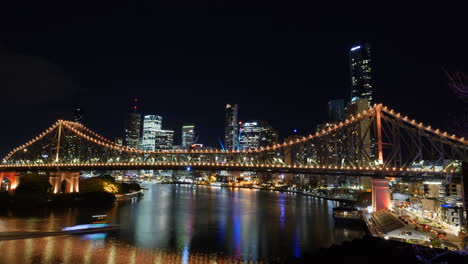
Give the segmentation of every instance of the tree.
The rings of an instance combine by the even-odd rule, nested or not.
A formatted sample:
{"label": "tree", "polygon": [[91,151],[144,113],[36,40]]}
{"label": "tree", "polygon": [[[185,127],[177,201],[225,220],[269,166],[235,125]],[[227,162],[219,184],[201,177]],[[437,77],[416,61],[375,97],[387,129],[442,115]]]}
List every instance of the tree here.
{"label": "tree", "polygon": [[23,175],[22,174],[19,186],[16,188],[15,192],[16,194],[23,193],[35,193],[43,195],[47,195],[51,189],[52,187],[47,176],[35,174],[36,173],[31,173]]}

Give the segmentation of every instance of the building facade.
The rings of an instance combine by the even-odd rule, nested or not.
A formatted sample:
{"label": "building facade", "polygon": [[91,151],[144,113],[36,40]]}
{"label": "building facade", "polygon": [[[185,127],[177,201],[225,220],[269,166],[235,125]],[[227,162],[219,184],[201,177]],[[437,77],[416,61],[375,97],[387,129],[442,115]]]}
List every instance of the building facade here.
{"label": "building facade", "polygon": [[147,151],[154,151],[156,148],[156,140],[155,142],[156,135],[156,131],[161,130],[162,118],[161,116],[153,115],[145,115],[143,119],[143,131],[141,145],[141,149]]}
{"label": "building facade", "polygon": [[189,149],[191,145],[195,143],[195,126],[193,125],[184,125],[182,128],[182,136],[181,145],[182,149]]}
{"label": "building facade", "polygon": [[334,100],[330,100],[328,103],[328,109],[329,121],[335,123],[342,121],[344,119],[345,111],[345,103],[344,99],[336,99]]}
{"label": "building facade", "polygon": [[238,105],[236,104],[230,105],[232,104],[227,104],[226,107],[225,131],[224,148],[227,150],[237,150],[239,145],[238,138]]}
{"label": "building facade", "polygon": [[129,113],[127,116],[125,124],[125,146],[132,148],[138,149],[139,148],[140,138],[141,116],[139,113]]}
{"label": "building facade", "polygon": [[173,146],[173,142],[174,132],[173,130],[157,130],[155,134],[155,150],[172,150]]}
{"label": "building facade", "polygon": [[373,99],[372,78],[371,55],[371,49],[369,43],[363,43],[355,46],[350,49],[350,64],[351,86],[351,101],[360,98],[364,98],[368,100],[369,105],[372,104]]}
{"label": "building facade", "polygon": [[240,150],[247,150],[254,149],[271,145],[278,143],[278,132],[273,128],[265,121],[252,121],[241,124],[239,131],[240,135]]}
{"label": "building facade", "polygon": [[75,108],[74,115],[74,122],[76,122],[82,124],[83,124],[84,116],[84,112],[82,108],[77,108],[76,110]]}

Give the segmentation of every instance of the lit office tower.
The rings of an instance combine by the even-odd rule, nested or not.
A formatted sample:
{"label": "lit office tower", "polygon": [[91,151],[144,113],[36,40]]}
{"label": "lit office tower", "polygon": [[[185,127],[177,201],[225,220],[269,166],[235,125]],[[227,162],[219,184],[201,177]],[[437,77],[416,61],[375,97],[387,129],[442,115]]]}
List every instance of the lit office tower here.
{"label": "lit office tower", "polygon": [[74,115],[74,122],[76,122],[82,124],[83,124],[84,114],[84,112],[82,108],[77,108],[76,110],[75,108]]}
{"label": "lit office tower", "polygon": [[226,150],[236,150],[238,146],[238,125],[237,121],[238,113],[238,105],[236,104],[232,105],[227,103],[226,108],[225,131],[225,135],[224,146]]}
{"label": "lit office tower", "polygon": [[195,126],[193,125],[184,125],[182,128],[182,141],[181,145],[182,149],[189,149],[191,145],[195,143],[195,129],[194,131]]}
{"label": "lit office tower", "polygon": [[156,131],[161,130],[162,117],[161,116],[153,115],[145,115],[143,121],[143,132],[141,145],[141,149],[147,151],[154,151],[155,149],[155,143]]}
{"label": "lit office tower", "polygon": [[155,149],[158,150],[171,150],[173,147],[173,141],[174,131],[170,130],[157,130],[155,136]]}
{"label": "lit office tower", "polygon": [[125,124],[125,146],[137,149],[139,146],[140,135],[141,119],[141,115],[136,111],[138,111],[138,107],[136,104],[138,103],[138,99],[134,99],[135,106],[134,104],[133,109],[134,113],[128,113],[127,116]]}
{"label": "lit office tower", "polygon": [[345,112],[345,104],[344,99],[338,99],[334,100],[330,100],[328,103],[328,109],[329,121],[332,122],[339,122],[342,120],[343,120]]}
{"label": "lit office tower", "polygon": [[278,139],[278,132],[270,126],[268,124],[266,121],[253,121],[249,122],[246,122],[240,126],[240,150],[248,150],[271,145],[277,143]]}
{"label": "lit office tower", "polygon": [[350,61],[351,83],[351,99],[352,103],[357,99],[368,99],[370,105],[372,102],[372,93],[371,62],[371,58],[370,45],[366,43],[365,44],[357,45],[351,48],[350,53]]}

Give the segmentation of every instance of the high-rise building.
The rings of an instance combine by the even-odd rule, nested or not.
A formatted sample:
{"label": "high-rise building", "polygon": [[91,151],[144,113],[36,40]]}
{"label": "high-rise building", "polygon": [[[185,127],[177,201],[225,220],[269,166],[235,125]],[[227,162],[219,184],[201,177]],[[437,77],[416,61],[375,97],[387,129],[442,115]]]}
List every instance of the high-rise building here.
{"label": "high-rise building", "polygon": [[227,104],[226,107],[225,131],[225,135],[224,146],[226,150],[237,150],[238,146],[238,112],[238,105],[236,104],[230,105],[232,104]]}
{"label": "high-rise building", "polygon": [[121,137],[115,137],[114,139],[114,143],[121,146],[123,145],[123,138]]}
{"label": "high-rise building", "polygon": [[[349,130],[348,140],[344,146],[344,151],[349,159],[355,164],[359,166],[364,166],[369,163],[369,159],[373,160],[375,157],[375,148],[373,145],[374,139],[373,141],[372,130],[368,129],[370,125],[370,119],[366,118],[352,124],[352,129]],[[369,101],[365,98],[359,98],[354,100],[355,101],[349,104],[346,110],[346,117],[349,118],[363,112],[363,111],[368,109]],[[371,185],[370,177],[350,177],[355,179],[357,181],[353,185],[360,186],[366,189],[370,189]]]}
{"label": "high-rise building", "polygon": [[173,141],[174,131],[170,130],[157,130],[155,134],[155,150],[171,150],[173,147]]}
{"label": "high-rise building", "polygon": [[339,122],[342,120],[343,120],[345,112],[345,103],[344,99],[338,99],[334,100],[330,100],[328,103],[328,109],[329,121],[334,123]]}
{"label": "high-rise building", "polygon": [[143,121],[143,132],[141,145],[141,149],[147,151],[154,151],[156,146],[156,142],[155,139],[156,135],[156,131],[161,130],[162,117],[161,116],[153,115],[145,115]]}
{"label": "high-rise building", "polygon": [[75,122],[83,124],[84,114],[84,112],[82,108],[77,108],[76,110],[75,108],[74,115],[74,122]]}
{"label": "high-rise building", "polygon": [[139,147],[140,143],[141,117],[141,114],[138,113],[138,108],[137,104],[139,100],[135,98],[134,101],[133,111],[132,113],[128,113],[127,116],[125,124],[125,146],[136,149]]}
{"label": "high-rise building", "polygon": [[246,122],[242,124],[241,123],[240,132],[240,149],[242,150],[246,150],[255,149],[259,147],[260,138],[260,134],[262,130],[262,125],[261,127],[260,121],[254,121],[250,122]]}
{"label": "high-rise building", "polygon": [[372,104],[373,93],[372,88],[372,80],[371,55],[370,46],[367,42],[363,44],[354,46],[350,50],[350,63],[351,85],[351,103],[360,98],[363,99],[368,99],[369,105]]}
{"label": "high-rise building", "polygon": [[240,150],[248,150],[271,145],[278,143],[278,132],[274,129],[265,121],[252,121],[250,122],[246,122],[242,124],[240,128]]}
{"label": "high-rise building", "polygon": [[277,130],[267,124],[265,125],[267,126],[263,126],[260,135],[259,147],[265,147],[273,145],[278,143],[279,134]]}
{"label": "high-rise building", "polygon": [[189,149],[192,144],[195,143],[195,126],[193,125],[184,125],[182,128],[182,138],[181,145],[182,149]]}

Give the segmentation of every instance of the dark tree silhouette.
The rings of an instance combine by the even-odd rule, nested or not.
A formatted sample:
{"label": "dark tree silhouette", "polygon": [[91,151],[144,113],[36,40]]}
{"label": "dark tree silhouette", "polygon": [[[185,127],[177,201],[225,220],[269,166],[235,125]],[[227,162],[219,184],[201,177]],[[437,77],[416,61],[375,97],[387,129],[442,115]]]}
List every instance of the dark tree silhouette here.
{"label": "dark tree silhouette", "polygon": [[457,72],[450,74],[446,71],[446,73],[450,81],[449,85],[450,87],[457,97],[464,101],[464,102],[468,102],[468,75],[467,73]]}
{"label": "dark tree silhouette", "polygon": [[444,69],[445,72],[449,80],[449,86],[454,94],[461,100],[464,106],[462,112],[454,113],[450,119],[450,123],[449,125],[455,134],[468,138],[468,77],[468,73],[464,73],[458,71],[451,74]]}

